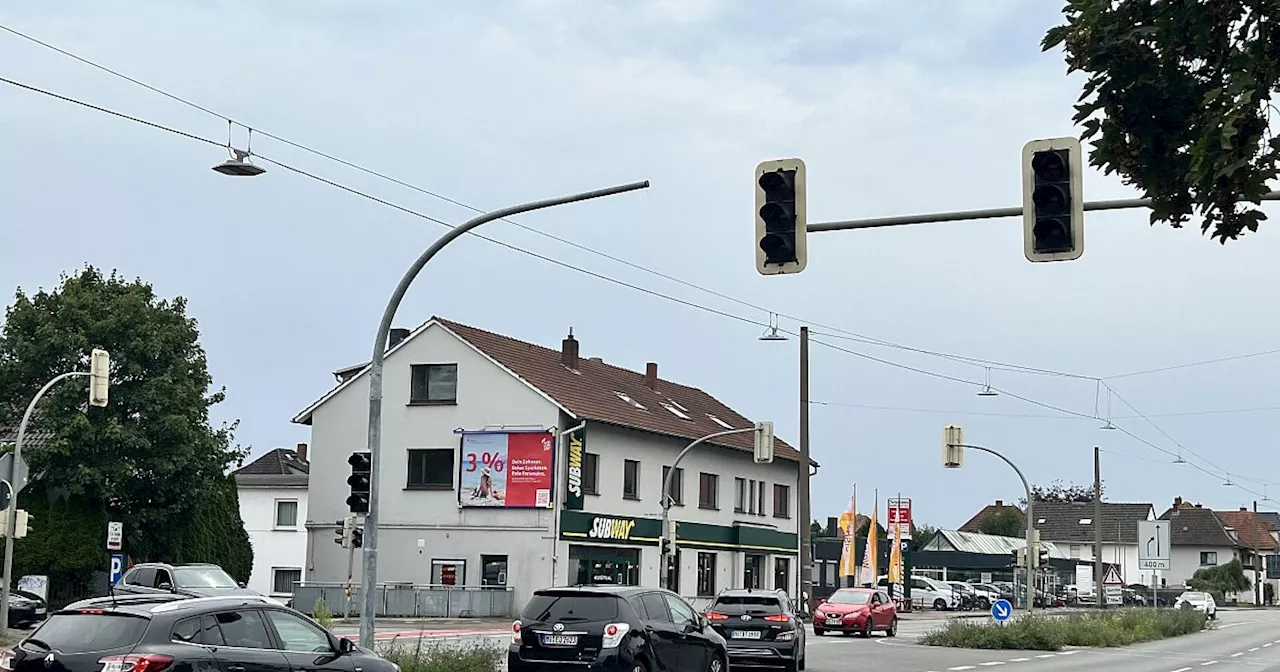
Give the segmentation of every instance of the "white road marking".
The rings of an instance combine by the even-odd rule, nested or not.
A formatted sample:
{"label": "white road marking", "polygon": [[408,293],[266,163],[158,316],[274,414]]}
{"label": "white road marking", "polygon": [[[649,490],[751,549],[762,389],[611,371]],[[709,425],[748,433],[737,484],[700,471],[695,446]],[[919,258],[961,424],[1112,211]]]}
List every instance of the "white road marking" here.
{"label": "white road marking", "polygon": [[1259,651],[1259,647],[1255,647],[1248,649],[1248,652],[1255,652]]}
{"label": "white road marking", "polygon": [[961,672],[965,670],[970,670],[975,669],[975,666],[969,665],[965,665],[963,666],[959,666],[948,668],[948,672]]}
{"label": "white road marking", "polygon": [[1201,666],[1208,666],[1213,665],[1218,663],[1220,661],[1213,660],[1201,663]]}
{"label": "white road marking", "polygon": [[1012,659],[1008,662],[1026,662],[1031,660],[1032,659],[1028,658],[1022,657],[1024,658],[1018,658]]}
{"label": "white road marking", "polygon": [[1005,661],[991,661],[980,663],[980,666],[985,666],[983,667],[1002,665],[1006,664]]}
{"label": "white road marking", "polygon": [[1079,653],[1079,650],[1070,650],[1068,651],[1063,651],[1058,653],[1058,655],[1064,656],[1069,655],[1073,655]]}
{"label": "white road marking", "polygon": [[1269,642],[1263,645],[1263,648],[1267,648],[1272,646],[1274,644]]}
{"label": "white road marking", "polygon": [[1186,667],[1175,670],[1172,672],[1187,672],[1193,668],[1190,667]]}
{"label": "white road marking", "polygon": [[1034,657],[1041,659],[1046,659],[1055,657],[1055,654],[1041,654]]}
{"label": "white road marking", "polygon": [[1243,652],[1240,652],[1232,654],[1231,655],[1230,657],[1233,658],[1238,657],[1243,655]]}

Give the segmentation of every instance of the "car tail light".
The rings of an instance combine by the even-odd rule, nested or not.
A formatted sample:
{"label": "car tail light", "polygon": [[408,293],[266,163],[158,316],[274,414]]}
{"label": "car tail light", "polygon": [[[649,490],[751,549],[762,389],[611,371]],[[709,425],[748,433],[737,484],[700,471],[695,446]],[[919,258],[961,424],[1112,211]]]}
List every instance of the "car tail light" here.
{"label": "car tail light", "polygon": [[728,616],[726,615],[714,612],[707,612],[705,615],[709,621],[723,621],[728,620]]}
{"label": "car tail light", "polygon": [[514,621],[511,627],[511,635],[512,643],[518,645],[522,643],[521,631],[522,625],[520,621]]}
{"label": "car tail light", "polygon": [[780,632],[775,638],[774,641],[779,641],[783,642],[788,641],[792,641],[794,638],[794,632],[792,631]]}
{"label": "car tail light", "polygon": [[100,615],[104,614],[104,611],[100,609],[80,609],[76,611],[78,613],[96,615]]}
{"label": "car tail light", "polygon": [[6,650],[1,652],[0,653],[0,670],[13,670],[13,664],[14,652],[11,650]]}
{"label": "car tail light", "polygon": [[606,649],[618,647],[631,628],[627,623],[613,623],[605,626],[604,635],[602,641],[602,648]]}
{"label": "car tail light", "polygon": [[169,667],[175,661],[172,657],[155,654],[129,654],[131,655],[103,657],[98,661],[103,667],[102,672],[159,672]]}
{"label": "car tail light", "polygon": [[764,618],[765,621],[774,622],[790,622],[790,617],[786,614],[777,614],[773,615],[769,615]]}

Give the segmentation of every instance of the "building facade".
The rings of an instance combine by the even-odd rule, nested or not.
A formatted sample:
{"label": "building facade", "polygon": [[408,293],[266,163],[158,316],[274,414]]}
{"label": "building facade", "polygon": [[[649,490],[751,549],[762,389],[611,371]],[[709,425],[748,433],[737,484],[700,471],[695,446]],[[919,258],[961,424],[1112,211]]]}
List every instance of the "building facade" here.
{"label": "building facade", "polygon": [[[510,590],[513,611],[518,611],[534,590],[551,585],[597,582],[651,585],[659,584],[662,480],[679,452],[691,441],[713,433],[753,427],[751,422],[701,390],[660,379],[654,362],[642,374],[579,355],[579,342],[570,334],[558,351],[435,317],[414,331],[396,330],[385,359],[379,533],[379,583],[403,582],[427,589]],[[798,592],[796,490],[799,475],[798,452],[776,439],[774,463],[755,464],[750,431],[709,440],[687,456],[673,476],[671,519],[678,524],[672,587],[690,598],[709,597],[720,589],[750,585]],[[367,445],[368,382],[363,364],[337,372],[339,384],[293,419],[312,428],[306,581],[321,583],[346,581],[348,554],[331,540],[347,509],[348,456]],[[352,578],[359,581],[361,563],[356,561]]]}
{"label": "building facade", "polygon": [[302,580],[307,556],[308,475],[307,444],[298,444],[295,450],[274,449],[232,473],[237,485],[240,514],[254,552],[253,565],[248,587],[261,593],[281,598],[291,597],[296,583]]}

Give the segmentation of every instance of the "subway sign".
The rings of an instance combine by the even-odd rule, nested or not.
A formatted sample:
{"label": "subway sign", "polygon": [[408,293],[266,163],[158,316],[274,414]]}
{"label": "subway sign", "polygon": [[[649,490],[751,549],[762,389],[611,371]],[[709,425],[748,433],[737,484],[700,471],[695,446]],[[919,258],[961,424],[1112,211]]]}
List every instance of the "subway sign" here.
{"label": "subway sign", "polygon": [[567,437],[566,446],[567,470],[565,504],[565,509],[581,511],[584,507],[583,476],[585,444],[585,427],[570,432]]}
{"label": "subway sign", "polygon": [[592,520],[591,529],[587,532],[590,538],[606,540],[629,541],[637,521],[631,519],[627,519],[603,517],[597,517]]}
{"label": "subway sign", "polygon": [[581,543],[593,543],[615,545],[626,545],[657,546],[661,535],[661,521],[656,518],[634,518],[620,515],[574,511],[560,511],[561,525],[560,538]]}

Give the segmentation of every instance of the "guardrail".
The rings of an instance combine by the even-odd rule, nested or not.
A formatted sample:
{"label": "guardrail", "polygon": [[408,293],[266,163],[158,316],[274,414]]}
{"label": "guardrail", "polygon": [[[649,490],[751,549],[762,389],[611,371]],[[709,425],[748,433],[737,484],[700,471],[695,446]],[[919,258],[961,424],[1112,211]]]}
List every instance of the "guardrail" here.
{"label": "guardrail", "polygon": [[[377,583],[377,617],[408,618],[470,618],[511,617],[513,610],[513,592],[511,587],[495,586],[456,586],[399,582]],[[325,606],[333,615],[341,617],[346,610],[353,616],[360,615],[363,602],[359,597],[359,585],[354,585],[348,598],[345,582],[298,582],[294,588],[292,607],[313,616],[317,600],[323,600]]]}

